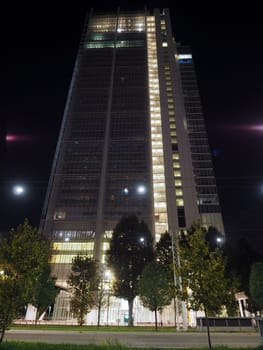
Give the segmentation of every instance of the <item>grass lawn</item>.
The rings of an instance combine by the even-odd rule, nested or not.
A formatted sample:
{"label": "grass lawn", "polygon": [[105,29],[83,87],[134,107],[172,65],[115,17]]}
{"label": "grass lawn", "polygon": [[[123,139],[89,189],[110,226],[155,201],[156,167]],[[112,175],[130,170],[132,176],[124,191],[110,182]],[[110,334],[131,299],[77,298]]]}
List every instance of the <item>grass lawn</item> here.
{"label": "grass lawn", "polygon": [[[145,348],[131,348],[121,345],[117,345],[119,344],[114,345],[106,343],[103,345],[85,345],[49,344],[44,343],[10,342],[4,342],[0,346],[0,350],[131,350],[145,350]],[[213,350],[255,350],[253,349],[259,350],[263,350],[263,345],[256,348],[231,348],[223,346],[213,347]],[[199,348],[201,349],[193,348],[188,348],[187,350],[205,350],[208,348]],[[147,350],[161,350],[156,348],[147,348]],[[165,350],[173,350],[175,349],[168,348]],[[180,349],[185,350],[187,349]],[[181,350],[177,349],[175,350]]]}

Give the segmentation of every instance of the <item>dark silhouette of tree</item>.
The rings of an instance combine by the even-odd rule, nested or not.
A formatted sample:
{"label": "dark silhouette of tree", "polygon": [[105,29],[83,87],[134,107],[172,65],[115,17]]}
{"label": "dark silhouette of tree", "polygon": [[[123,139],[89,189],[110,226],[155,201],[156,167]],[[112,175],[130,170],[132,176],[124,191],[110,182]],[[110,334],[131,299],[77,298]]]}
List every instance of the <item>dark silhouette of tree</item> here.
{"label": "dark silhouette of tree", "polygon": [[160,239],[156,244],[155,255],[156,259],[159,263],[161,265],[167,270],[172,271],[173,258],[172,253],[172,241],[171,236],[168,232],[164,232],[166,233],[162,234]]}
{"label": "dark silhouette of tree", "polygon": [[116,296],[127,300],[129,307],[129,318],[128,325],[133,327],[133,303],[135,298],[138,294],[138,281],[144,268],[148,262],[152,261],[154,257],[153,246],[153,238],[146,224],[135,216],[130,216],[126,217],[122,217],[120,221],[116,226],[114,230],[109,249],[107,253],[107,264],[114,274],[113,293]]}
{"label": "dark silhouette of tree", "polygon": [[214,250],[223,247],[225,243],[225,236],[219,231],[218,231],[216,227],[210,226],[209,226],[206,234],[205,237],[209,245],[210,250]]}
{"label": "dark silhouette of tree", "polygon": [[47,261],[47,264],[43,267],[43,271],[37,284],[36,287],[32,304],[36,307],[37,307],[37,313],[36,322],[39,317],[44,312],[53,304],[56,297],[59,291],[55,284],[56,284],[56,277],[52,276],[51,273],[51,268],[49,263]]}
{"label": "dark silhouette of tree", "polygon": [[259,310],[259,311],[263,311],[263,263],[258,263],[254,263],[251,268],[249,284],[249,289],[251,298],[255,303]]}
{"label": "dark silhouette of tree", "polygon": [[87,313],[91,311],[92,307],[96,305],[96,301],[97,297],[99,280],[98,277],[98,271],[96,261],[86,256],[77,256],[73,259],[72,266],[72,271],[68,279],[68,283],[72,289],[72,293],[73,295],[70,301],[70,306],[74,317],[76,317],[80,326],[83,326],[85,322],[85,317]]}
{"label": "dark silhouette of tree", "polygon": [[227,258],[227,262],[226,271],[229,276],[233,276],[237,279],[239,286],[239,291],[244,291],[248,297],[250,295],[249,288],[249,283],[250,271],[253,264],[257,262],[263,262],[263,255],[259,254],[251,245],[246,238],[242,238],[233,244],[226,244],[224,251]]}

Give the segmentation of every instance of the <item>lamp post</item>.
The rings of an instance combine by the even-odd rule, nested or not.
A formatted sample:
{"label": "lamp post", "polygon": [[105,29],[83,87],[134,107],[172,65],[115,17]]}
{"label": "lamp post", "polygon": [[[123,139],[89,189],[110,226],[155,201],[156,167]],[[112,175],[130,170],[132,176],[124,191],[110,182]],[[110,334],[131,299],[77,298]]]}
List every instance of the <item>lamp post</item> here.
{"label": "lamp post", "polygon": [[105,273],[105,283],[107,283],[107,288],[105,288],[107,291],[107,309],[106,324],[108,327],[109,317],[109,312],[110,296],[110,284],[111,276],[111,272],[110,270],[106,270]]}
{"label": "lamp post", "polygon": [[[178,285],[180,290],[182,293],[182,278],[179,274],[179,276],[176,275],[175,266],[176,264],[179,269],[181,267],[180,256],[179,251],[178,236],[174,237],[174,233],[171,234],[172,242],[172,248],[173,268],[173,273],[175,289]],[[188,329],[187,316],[186,304],[184,300],[179,300],[177,296],[175,300],[176,304],[176,321],[177,331],[180,331],[179,318],[179,305],[181,304],[182,315],[183,329],[184,330],[186,331]]]}

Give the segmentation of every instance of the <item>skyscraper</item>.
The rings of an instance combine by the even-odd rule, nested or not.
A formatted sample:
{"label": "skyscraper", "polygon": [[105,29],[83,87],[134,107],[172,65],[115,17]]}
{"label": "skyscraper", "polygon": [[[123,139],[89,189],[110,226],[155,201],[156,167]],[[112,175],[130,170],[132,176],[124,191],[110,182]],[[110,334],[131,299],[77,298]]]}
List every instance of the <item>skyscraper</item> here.
{"label": "skyscraper", "polygon": [[166,231],[176,236],[180,229],[188,228],[199,217],[203,224],[216,226],[220,231],[224,231],[212,163],[196,80],[192,56],[189,48],[176,43],[173,37],[168,9],[145,10],[141,11],[101,13],[92,10],[87,16],[70,87],[56,151],[41,222],[41,228],[46,236],[51,238],[53,246],[52,262],[58,285],[65,288],[72,258],[77,254],[89,254],[102,262],[113,228],[123,215],[135,214],[148,224],[156,240]]}

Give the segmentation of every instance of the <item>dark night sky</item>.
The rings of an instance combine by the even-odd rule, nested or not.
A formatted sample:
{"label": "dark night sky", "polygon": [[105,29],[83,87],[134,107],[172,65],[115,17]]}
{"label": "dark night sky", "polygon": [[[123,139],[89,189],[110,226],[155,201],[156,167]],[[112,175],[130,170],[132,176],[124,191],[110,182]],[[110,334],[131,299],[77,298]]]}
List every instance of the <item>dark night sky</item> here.
{"label": "dark night sky", "polygon": [[[192,1],[175,1],[172,7],[163,2],[151,1],[146,3],[156,7],[170,7],[176,40],[192,46],[197,70],[201,96],[208,130],[210,145],[213,152],[215,168],[227,238],[234,242],[245,235],[260,251],[263,244],[263,90],[263,53],[262,40],[263,30],[261,10],[257,1],[250,1],[249,6],[234,0],[216,2]],[[33,225],[38,225],[41,212],[60,125],[86,12],[91,7],[98,9],[91,1],[60,2],[46,2],[22,3],[16,6],[12,3],[1,8],[3,29],[1,57],[3,61],[1,77],[1,122],[5,120],[7,135],[17,135],[17,140],[1,146],[1,160],[0,213],[0,229],[3,231],[16,226],[27,216]],[[19,182],[27,185],[27,193],[20,197],[15,197],[11,190],[12,185]],[[110,2],[99,6],[105,10],[117,8],[118,2]],[[132,1],[133,6],[143,8],[144,2]],[[124,0],[119,3],[123,9],[128,8]]]}

